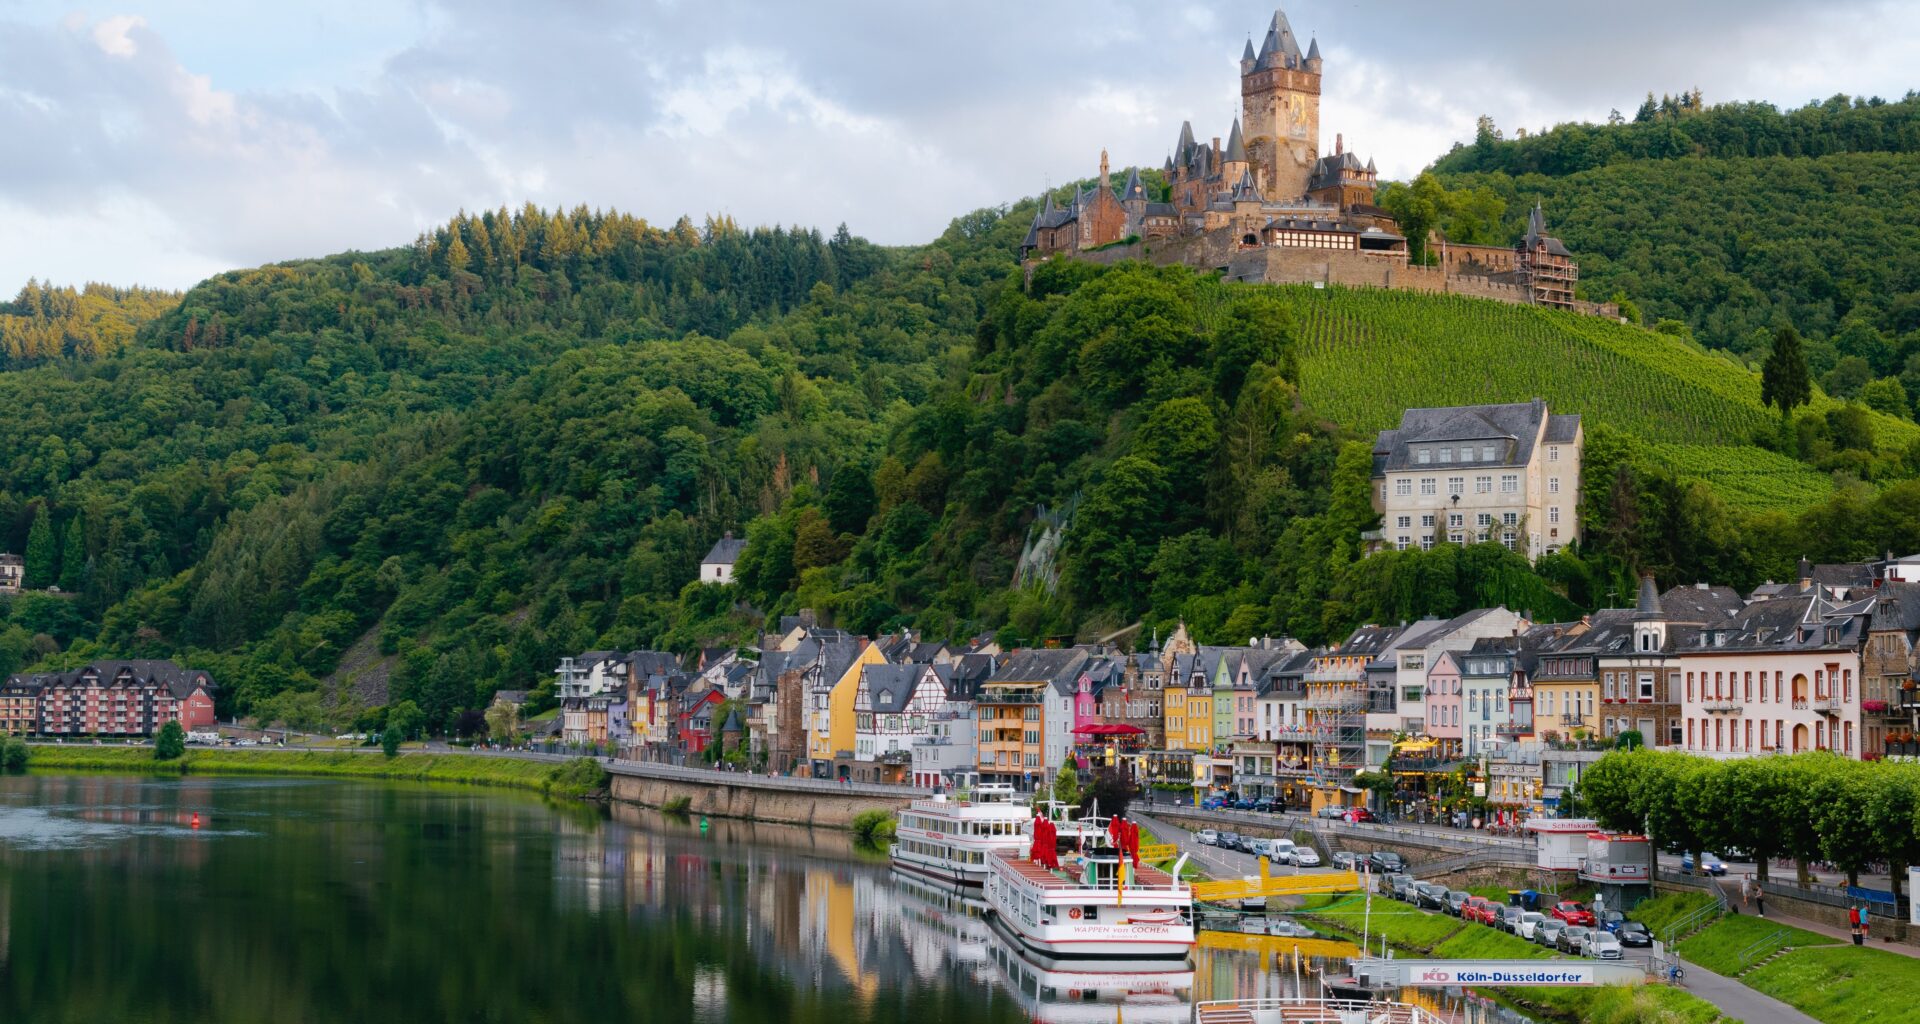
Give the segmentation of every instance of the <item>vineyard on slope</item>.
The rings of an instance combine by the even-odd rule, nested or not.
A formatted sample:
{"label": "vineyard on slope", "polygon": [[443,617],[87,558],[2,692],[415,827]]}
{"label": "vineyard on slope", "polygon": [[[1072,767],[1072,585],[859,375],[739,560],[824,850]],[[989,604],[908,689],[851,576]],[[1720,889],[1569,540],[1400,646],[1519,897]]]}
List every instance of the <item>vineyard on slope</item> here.
{"label": "vineyard on slope", "polygon": [[[1395,425],[1404,408],[1544,400],[1557,412],[1571,412],[1642,437],[1673,470],[1711,483],[1729,502],[1751,508],[1799,509],[1826,496],[1833,484],[1824,473],[1750,445],[1754,435],[1777,424],[1777,414],[1760,403],[1759,375],[1723,355],[1705,351],[1666,335],[1589,316],[1468,298],[1382,290],[1283,286],[1293,301],[1298,324],[1302,396],[1317,412],[1354,429],[1370,431]],[[1875,442],[1884,449],[1903,449],[1920,435],[1920,426],[1874,413]],[[1818,412],[1838,403],[1817,392],[1811,406]]]}

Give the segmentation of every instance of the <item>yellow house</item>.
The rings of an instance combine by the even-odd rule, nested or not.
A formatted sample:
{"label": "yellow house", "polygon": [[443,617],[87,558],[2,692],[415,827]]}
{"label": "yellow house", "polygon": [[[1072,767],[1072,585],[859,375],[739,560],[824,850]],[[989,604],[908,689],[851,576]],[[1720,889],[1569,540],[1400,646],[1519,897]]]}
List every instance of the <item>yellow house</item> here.
{"label": "yellow house", "polygon": [[1555,732],[1563,741],[1597,733],[1596,707],[1601,693],[1596,665],[1597,643],[1576,634],[1541,651],[1531,677],[1534,694],[1534,733],[1540,736]]}
{"label": "yellow house", "polygon": [[1167,675],[1163,700],[1163,717],[1167,750],[1210,751],[1213,741],[1213,692],[1212,669],[1221,659],[1221,648],[1202,648],[1192,652],[1173,655]]}
{"label": "yellow house", "polygon": [[1168,678],[1163,693],[1163,724],[1166,749],[1171,751],[1191,749],[1186,742],[1187,700],[1187,690],[1183,680]]}
{"label": "yellow house", "polygon": [[856,728],[855,704],[860,680],[866,666],[887,663],[879,644],[867,643],[853,662],[831,686],[827,693],[824,711],[816,707],[809,721],[809,756],[816,761],[831,761],[843,753],[850,759],[855,746]]}

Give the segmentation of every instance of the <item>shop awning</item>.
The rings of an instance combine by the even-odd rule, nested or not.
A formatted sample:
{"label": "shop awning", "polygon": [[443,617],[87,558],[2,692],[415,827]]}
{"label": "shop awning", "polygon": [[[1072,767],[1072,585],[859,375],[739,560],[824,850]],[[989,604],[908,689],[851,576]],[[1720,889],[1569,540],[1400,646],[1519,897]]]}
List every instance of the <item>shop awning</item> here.
{"label": "shop awning", "polygon": [[1144,734],[1144,730],[1136,726],[1125,724],[1092,724],[1072,730],[1077,735],[1100,736],[1135,736]]}

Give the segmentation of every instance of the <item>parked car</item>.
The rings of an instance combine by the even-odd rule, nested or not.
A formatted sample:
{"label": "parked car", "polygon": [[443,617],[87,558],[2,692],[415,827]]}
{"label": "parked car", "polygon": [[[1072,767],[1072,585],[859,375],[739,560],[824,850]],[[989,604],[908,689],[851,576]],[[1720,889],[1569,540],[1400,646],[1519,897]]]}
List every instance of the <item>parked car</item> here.
{"label": "parked car", "polygon": [[1405,858],[1396,852],[1376,850],[1367,857],[1373,871],[1377,873],[1387,873],[1403,871],[1408,867]]}
{"label": "parked car", "polygon": [[1321,808],[1315,815],[1320,818],[1332,820],[1341,818],[1344,814],[1346,809],[1338,805],[1329,805]]}
{"label": "parked car", "polygon": [[1298,867],[1317,867],[1321,865],[1322,861],[1317,852],[1312,847],[1296,847],[1292,855],[1292,863]]}
{"label": "parked car", "polygon": [[1471,896],[1463,905],[1460,912],[1460,916],[1463,920],[1481,923],[1491,923],[1496,907],[1483,897]]}
{"label": "parked car", "polygon": [[[1724,862],[1716,855],[1710,852],[1701,857],[1702,869],[1706,875],[1722,876],[1726,875],[1728,870]],[[1685,853],[1681,859],[1681,867],[1683,871],[1691,873],[1695,870],[1695,861],[1693,853]]]}
{"label": "parked car", "polygon": [[1621,923],[1614,933],[1623,947],[1646,948],[1652,946],[1652,937],[1645,925],[1639,922],[1629,920]]}
{"label": "parked car", "polygon": [[1615,934],[1604,931],[1594,931],[1587,937],[1584,951],[1586,955],[1600,959],[1621,959],[1623,955],[1623,944]]}
{"label": "parked car", "polygon": [[1552,917],[1548,917],[1537,925],[1534,932],[1533,939],[1537,944],[1551,948],[1557,948],[1557,939],[1560,933],[1566,929],[1567,925],[1562,921]]}
{"label": "parked car", "polygon": [[1594,915],[1590,909],[1575,901],[1561,901],[1552,908],[1551,916],[1568,924],[1592,928],[1596,923]]}
{"label": "parked car", "polygon": [[1591,927],[1579,925],[1569,925],[1556,939],[1556,947],[1559,951],[1575,955],[1584,955],[1594,931]]}
{"label": "parked car", "polygon": [[1347,810],[1341,815],[1341,819],[1349,823],[1366,823],[1376,821],[1375,816],[1365,807],[1354,807]]}
{"label": "parked car", "polygon": [[1258,812],[1269,813],[1275,811],[1275,805],[1271,798],[1264,797],[1252,802],[1251,810]]}
{"label": "parked car", "polygon": [[1450,915],[1457,917],[1461,915],[1462,909],[1467,901],[1471,898],[1471,894],[1460,890],[1451,890],[1446,893],[1444,900],[1444,911]]}
{"label": "parked car", "polygon": [[1217,836],[1216,845],[1226,850],[1237,850],[1240,837],[1237,833],[1229,831],[1220,831]]}
{"label": "parked car", "polygon": [[1195,841],[1203,845],[1217,846],[1220,834],[1216,830],[1210,829],[1203,829],[1193,834]]}
{"label": "parked car", "polygon": [[1447,891],[1444,885],[1431,882],[1416,882],[1413,888],[1415,905],[1421,909],[1444,910]]}
{"label": "parked car", "polygon": [[1527,912],[1516,906],[1507,906],[1500,909],[1498,919],[1494,922],[1496,927],[1503,931],[1518,935],[1518,926],[1522,916]]}
{"label": "parked car", "polygon": [[1409,875],[1395,875],[1390,877],[1392,895],[1397,899],[1408,902],[1412,902],[1417,898],[1416,881]]}
{"label": "parked car", "polygon": [[1537,911],[1523,911],[1513,930],[1516,935],[1524,939],[1533,940],[1537,929],[1544,922],[1548,920],[1547,916]]}
{"label": "parked car", "polygon": [[1253,809],[1254,801],[1248,798],[1242,797],[1233,801],[1233,807],[1237,810],[1248,811]]}
{"label": "parked car", "polygon": [[1281,838],[1268,841],[1269,859],[1276,863],[1293,863],[1293,856],[1297,848],[1293,840]]}
{"label": "parked car", "polygon": [[1377,877],[1376,888],[1379,893],[1390,898],[1398,899],[1400,896],[1397,890],[1401,883],[1402,879],[1407,879],[1410,886],[1412,878],[1402,873],[1391,873]]}
{"label": "parked car", "polygon": [[1330,866],[1336,870],[1356,870],[1360,855],[1351,851],[1338,851],[1333,854],[1330,860]]}

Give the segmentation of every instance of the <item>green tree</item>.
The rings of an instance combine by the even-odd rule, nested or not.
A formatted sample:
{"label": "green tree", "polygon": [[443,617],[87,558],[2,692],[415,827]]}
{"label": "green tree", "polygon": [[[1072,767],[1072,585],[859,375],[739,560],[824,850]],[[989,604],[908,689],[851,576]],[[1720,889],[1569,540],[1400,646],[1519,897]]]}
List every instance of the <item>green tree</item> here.
{"label": "green tree", "polygon": [[835,472],[830,481],[823,502],[831,529],[837,533],[863,534],[875,510],[876,498],[871,476],[862,465],[846,465]]}
{"label": "green tree", "polygon": [[1379,201],[1394,217],[1402,234],[1407,238],[1411,260],[1418,265],[1428,263],[1427,246],[1429,233],[1439,225],[1446,206],[1446,192],[1438,179],[1429,172],[1423,172],[1409,185],[1394,183],[1381,190]]}
{"label": "green tree", "polygon": [[390,725],[381,732],[381,744],[385,757],[392,758],[397,756],[400,750],[402,739],[400,731]]}
{"label": "green tree", "polygon": [[1858,391],[1858,400],[1869,409],[1903,419],[1912,419],[1913,412],[1907,391],[1897,377],[1883,377],[1864,384]]}
{"label": "green tree", "polygon": [[502,743],[511,743],[520,731],[519,710],[516,705],[500,701],[496,701],[488,707],[485,716],[490,736],[495,740]]}
{"label": "green tree", "polygon": [[70,593],[80,593],[87,586],[88,562],[84,529],[83,514],[77,512],[69,522],[65,535],[59,578],[60,588]]}
{"label": "green tree", "polygon": [[1797,331],[1790,326],[1780,328],[1775,334],[1771,351],[1762,365],[1762,403],[1780,408],[1783,414],[1790,413],[1793,408],[1807,404],[1811,397],[1811,383],[1802,341]]}
{"label": "green tree", "polygon": [[11,771],[20,771],[26,767],[29,757],[29,748],[25,741],[17,737],[9,736],[0,736],[0,769]]}
{"label": "green tree", "polygon": [[1082,796],[1077,772],[1072,764],[1063,764],[1053,781],[1052,798],[1062,803],[1078,806]]}
{"label": "green tree", "polygon": [[155,738],[154,745],[154,758],[158,761],[168,761],[180,758],[185,753],[185,731],[177,720],[171,720],[162,725]]}
{"label": "green tree", "polygon": [[56,567],[58,555],[52,522],[52,515],[47,505],[43,503],[38,506],[30,531],[24,557],[24,569],[23,586],[27,588],[42,589],[57,583]]}

